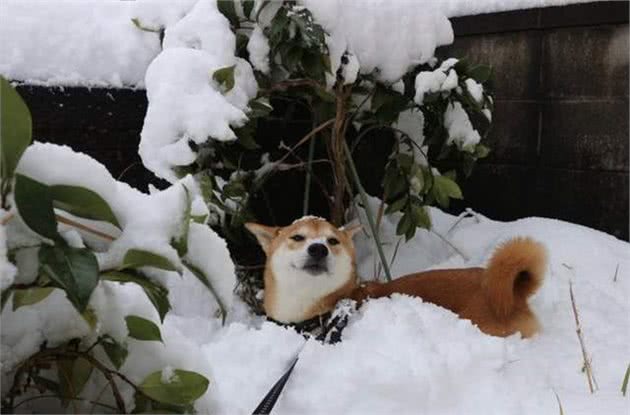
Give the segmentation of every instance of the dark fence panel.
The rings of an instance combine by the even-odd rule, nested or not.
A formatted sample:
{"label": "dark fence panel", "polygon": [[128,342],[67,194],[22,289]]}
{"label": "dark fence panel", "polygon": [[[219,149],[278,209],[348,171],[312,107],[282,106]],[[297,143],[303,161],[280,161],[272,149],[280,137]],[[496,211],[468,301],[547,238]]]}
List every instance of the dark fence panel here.
{"label": "dark fence panel", "polygon": [[628,195],[629,146],[628,123],[628,3],[613,1],[492,14],[452,19],[456,38],[453,45],[439,50],[442,56],[469,57],[476,62],[488,63],[494,67],[496,100],[493,129],[486,142],[494,150],[489,158],[481,162],[463,188],[466,200],[454,209],[467,206],[497,219],[509,220],[532,215],[563,219],[606,231],[620,238],[628,239],[629,202]]}

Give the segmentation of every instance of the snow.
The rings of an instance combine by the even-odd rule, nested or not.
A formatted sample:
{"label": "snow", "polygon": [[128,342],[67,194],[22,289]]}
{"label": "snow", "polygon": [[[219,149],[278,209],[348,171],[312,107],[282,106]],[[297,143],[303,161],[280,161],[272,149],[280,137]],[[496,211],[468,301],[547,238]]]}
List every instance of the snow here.
{"label": "snow", "polygon": [[139,30],[132,22],[131,18],[138,18],[146,27],[157,28],[168,25],[180,19],[195,0],[146,0],[129,2],[108,0],[102,1],[65,0],[46,2],[34,0],[3,0],[0,9],[0,59],[0,74],[10,79],[24,81],[31,84],[81,86],[142,87],[145,71],[160,49],[159,34]]}
{"label": "snow", "polygon": [[[164,42],[164,50],[149,66],[145,79],[149,104],[142,131],[139,153],[145,166],[159,177],[174,182],[178,179],[172,168],[192,164],[197,154],[189,147],[189,140],[200,145],[210,138],[221,141],[229,141],[237,139],[231,128],[242,126],[248,119],[246,115],[248,101],[256,97],[257,85],[251,66],[245,61],[234,56],[235,38],[228,21],[217,9],[216,2],[209,0],[200,0],[184,18],[166,30]],[[214,71],[235,65],[235,86],[224,95],[221,86],[212,77]]]}
{"label": "snow", "polygon": [[478,0],[474,1],[466,0],[431,0],[439,5],[440,9],[449,17],[467,16],[472,15],[510,11],[525,9],[540,8],[592,2],[597,0]]}
{"label": "snow", "polygon": [[465,151],[473,151],[476,144],[478,144],[481,138],[478,132],[474,129],[466,112],[460,102],[455,102],[448,104],[447,109],[444,114],[444,125],[448,131],[449,137],[447,140],[447,144],[455,143],[460,150]]}
{"label": "snow", "polygon": [[458,77],[456,71],[451,67],[456,64],[458,60],[454,58],[449,58],[442,63],[439,68],[432,71],[422,71],[417,74],[415,80],[415,86],[416,92],[414,100],[418,105],[422,105],[424,102],[424,96],[428,93],[433,93],[443,91],[448,91],[458,86]]}
{"label": "snow", "polygon": [[269,55],[270,49],[268,40],[263,33],[262,28],[257,24],[255,24],[247,45],[250,60],[254,68],[266,74],[269,74]]}
{"label": "snow", "polygon": [[481,104],[483,100],[483,85],[475,81],[474,79],[469,78],[465,80],[465,85],[468,91],[473,98],[477,103]]}
{"label": "snow", "polygon": [[333,0],[303,0],[300,2],[311,11],[315,19],[330,35],[326,40],[331,54],[331,67],[333,75],[339,67],[342,53],[347,50],[356,57],[361,69],[360,73],[369,73],[378,68],[378,78],[384,82],[397,82],[411,66],[426,62],[433,57],[436,46],[450,44],[453,40],[453,33],[450,23],[434,3],[423,3],[422,7],[417,7],[418,3],[411,0],[400,0],[393,2],[385,0],[372,0],[362,2],[359,8],[352,2]]}
{"label": "snow", "polygon": [[[62,0],[51,2],[36,0],[3,0],[0,6],[0,39],[0,73],[9,79],[42,85],[144,88],[144,75],[150,63],[161,51],[158,34],[139,30],[130,20],[136,17],[145,28],[154,29],[170,27],[182,18],[198,0],[142,0],[130,1],[108,0]],[[365,71],[369,72],[370,68],[381,67],[383,79],[397,80],[398,75],[410,62],[421,63],[432,57],[435,46],[453,42],[450,25],[444,16],[449,17],[588,2],[590,0],[439,0],[423,1],[422,6],[411,0],[400,0],[393,2],[373,0],[357,9],[351,2],[304,0],[304,4],[315,12],[316,16],[335,31],[328,45],[330,49],[340,49],[333,62],[333,73],[339,65],[339,59],[347,44],[353,50]],[[264,58],[266,54],[262,37],[256,36],[253,44],[247,45],[255,50],[254,67],[264,72]],[[260,26],[266,26],[281,3],[274,0],[260,15]],[[414,56],[407,56],[408,49],[416,51]],[[371,40],[377,33],[380,40],[376,43]],[[263,2],[257,1],[256,10]],[[404,28],[414,27],[413,32]]]}

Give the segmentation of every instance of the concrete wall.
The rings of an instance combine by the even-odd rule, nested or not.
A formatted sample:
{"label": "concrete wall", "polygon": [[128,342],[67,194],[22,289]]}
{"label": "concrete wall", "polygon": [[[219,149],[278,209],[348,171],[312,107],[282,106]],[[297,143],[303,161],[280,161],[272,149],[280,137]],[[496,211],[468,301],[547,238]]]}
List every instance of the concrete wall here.
{"label": "concrete wall", "polygon": [[441,56],[470,57],[473,61],[492,64],[495,75],[494,89],[496,93],[494,127],[486,142],[493,151],[488,159],[479,164],[464,187],[465,204],[493,218],[507,220],[533,215],[563,219],[606,231],[624,239],[628,239],[628,143],[628,2],[604,2],[467,17],[452,20],[456,38],[453,45],[440,51]]}
{"label": "concrete wall", "polygon": [[[603,230],[622,238],[628,237],[628,2],[604,2],[598,3],[466,17],[452,20],[456,38],[453,46],[437,51],[442,56],[469,56],[473,62],[493,64],[495,72],[494,88],[496,92],[495,124],[487,143],[493,151],[490,157],[478,165],[470,179],[464,184],[465,201],[452,209],[456,212],[466,205],[494,219],[509,220],[532,215],[563,219]],[[115,176],[143,190],[149,182],[161,185],[139,162],[137,147],[147,103],[144,91],[68,88],[62,89],[22,86],[18,88],[29,106],[33,116],[35,139],[66,144],[91,155],[106,165]],[[303,175],[294,170],[285,179],[275,179],[268,186],[268,200],[282,202],[274,217],[264,218],[270,223],[285,223],[301,213],[301,196],[286,203],[287,188],[296,188],[296,195],[302,194]],[[300,137],[311,127],[308,122],[287,123],[288,116],[281,115],[260,131],[271,131],[274,137],[265,137],[264,142],[272,144],[280,138]],[[375,158],[382,157],[384,149],[374,147],[372,153]],[[370,168],[367,176],[374,176],[380,169]],[[324,204],[316,207],[314,214],[323,213]],[[378,183],[378,178],[368,178],[370,182]]]}

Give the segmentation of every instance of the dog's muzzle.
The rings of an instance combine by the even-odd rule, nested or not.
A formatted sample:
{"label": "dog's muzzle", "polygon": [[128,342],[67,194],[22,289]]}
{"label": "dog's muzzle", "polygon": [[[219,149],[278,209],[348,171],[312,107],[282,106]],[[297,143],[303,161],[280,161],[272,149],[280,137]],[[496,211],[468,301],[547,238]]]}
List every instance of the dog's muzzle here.
{"label": "dog's muzzle", "polygon": [[313,275],[324,273],[328,271],[327,261],[327,257],[329,252],[327,247],[323,244],[319,243],[315,243],[310,245],[307,249],[308,258],[304,264],[303,269]]}

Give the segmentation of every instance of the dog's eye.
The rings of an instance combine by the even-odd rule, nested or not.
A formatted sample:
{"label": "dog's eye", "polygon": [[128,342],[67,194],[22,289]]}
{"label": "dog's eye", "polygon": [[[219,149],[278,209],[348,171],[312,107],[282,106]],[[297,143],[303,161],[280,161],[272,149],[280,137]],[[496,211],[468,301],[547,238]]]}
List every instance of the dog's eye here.
{"label": "dog's eye", "polygon": [[296,242],[303,241],[305,239],[303,235],[297,234],[292,236],[289,238]]}
{"label": "dog's eye", "polygon": [[333,246],[339,244],[339,240],[335,238],[329,238],[328,241],[329,245]]}

